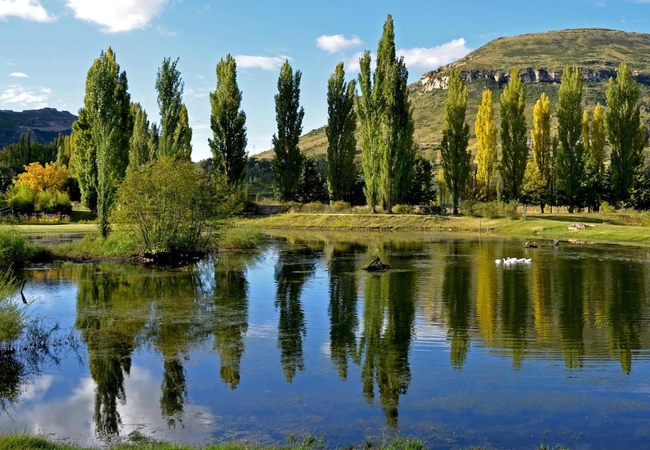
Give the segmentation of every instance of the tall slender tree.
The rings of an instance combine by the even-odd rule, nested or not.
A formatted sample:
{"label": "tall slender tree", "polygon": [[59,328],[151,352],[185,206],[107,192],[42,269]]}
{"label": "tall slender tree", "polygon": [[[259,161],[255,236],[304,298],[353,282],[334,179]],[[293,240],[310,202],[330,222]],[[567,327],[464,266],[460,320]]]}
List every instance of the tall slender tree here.
{"label": "tall slender tree", "polygon": [[616,79],[610,79],[606,90],[607,108],[605,115],[605,121],[608,139],[611,147],[610,162],[611,184],[614,197],[617,201],[624,201],[628,199],[630,191],[633,186],[635,176],[643,161],[642,151],[647,141],[645,129],[640,117],[640,94],[638,85],[632,78],[630,67],[623,62],[619,67]]}
{"label": "tall slender tree", "polygon": [[187,118],[187,111],[183,104],[183,95],[184,85],[180,72],[177,68],[178,59],[172,62],[170,58],[164,58],[161,66],[158,70],[155,86],[158,96],[158,104],[160,111],[160,130],[158,156],[166,155],[189,160],[191,155],[191,133]]}
{"label": "tall slender tree", "polygon": [[357,174],[357,170],[354,161],[356,150],[356,139],[355,134],[357,122],[354,106],[356,84],[354,80],[346,84],[345,77],[344,63],[339,62],[328,81],[327,101],[328,105],[328,123],[326,129],[326,133],[328,141],[327,156],[328,166],[327,181],[330,198],[334,201],[350,199]]}
{"label": "tall slender tree", "polygon": [[582,112],[583,78],[577,67],[566,67],[563,72],[559,93],[557,112],[559,149],[556,165],[557,178],[559,189],[564,190],[567,200],[569,212],[573,214],[574,208],[580,199],[581,187],[585,174],[585,164],[584,145],[582,139]]}
{"label": "tall slender tree", "polygon": [[109,216],[114,200],[118,185],[124,177],[128,163],[129,142],[133,128],[130,112],[130,98],[126,74],[116,62],[115,55],[110,46],[106,52],[102,51],[89,70],[86,83],[86,95],[84,101],[85,113],[88,119],[90,135],[96,153],[94,161],[86,161],[90,164],[96,164],[97,178],[97,202],[98,224],[103,237],[107,237],[110,232]]}
{"label": "tall slender tree", "polygon": [[373,86],[371,66],[371,55],[367,50],[360,59],[360,70],[358,79],[361,95],[356,99],[357,111],[361,127],[362,165],[365,183],[364,190],[367,204],[374,214],[379,201],[380,164],[383,148],[379,133],[381,113],[376,104]]}
{"label": "tall slender tree", "polygon": [[461,193],[466,186],[470,171],[470,162],[471,154],[467,149],[469,138],[469,125],[465,122],[466,114],[468,93],[465,84],[461,78],[458,70],[452,70],[449,77],[448,95],[445,104],[445,115],[443,133],[441,144],[441,164],[445,174],[445,181],[452,196],[453,214],[457,216]]}
{"label": "tall slender tree", "polygon": [[517,69],[512,69],[509,80],[500,97],[500,118],[501,128],[500,133],[502,152],[502,156],[499,167],[506,198],[518,201],[527,163],[528,152],[527,141],[527,128],[525,114],[525,88]]}
{"label": "tall slender tree", "polygon": [[97,175],[96,148],[90,130],[90,120],[86,108],[82,107],[78,112],[78,117],[72,126],[73,145],[72,150],[72,159],[74,163],[71,169],[73,176],[77,179],[82,196],[82,201],[86,207],[88,207],[92,213],[97,213]]}
{"label": "tall slender tree", "polygon": [[273,161],[273,169],[275,176],[275,184],[278,195],[283,201],[294,200],[302,173],[303,159],[299,146],[299,139],[302,132],[302,122],[304,115],[304,108],[299,106],[301,73],[298,69],[295,73],[286,59],[281,69],[277,85],[279,93],[275,95],[275,104],[277,128],[277,133],[273,135],[272,141],[275,154]]}
{"label": "tall slender tree", "polygon": [[482,99],[477,114],[475,124],[475,132],[478,142],[478,146],[476,156],[476,164],[477,168],[476,177],[478,191],[480,196],[485,200],[489,200],[491,196],[493,181],[498,162],[497,135],[497,130],[494,121],[493,95],[491,90],[485,89],[482,94]]}
{"label": "tall slender tree", "polygon": [[208,140],[216,166],[220,172],[224,174],[228,185],[233,186],[239,184],[243,180],[247,159],[246,147],[247,143],[246,116],[241,108],[242,94],[238,87],[236,61],[229,53],[225,59],[221,59],[216,67],[216,74],[217,82],[215,91],[210,93],[211,113],[211,128],[213,132],[213,139]]}
{"label": "tall slender tree", "polygon": [[588,160],[588,164],[592,169],[593,172],[599,176],[603,174],[605,169],[604,163],[606,157],[605,144],[606,140],[605,119],[604,120],[605,111],[601,104],[598,102],[593,111],[593,115],[590,128],[590,143]]}
{"label": "tall slender tree", "polygon": [[139,167],[149,162],[151,158],[149,145],[150,135],[149,137],[150,125],[146,112],[138,102],[131,105],[131,114],[133,118],[133,132],[131,136],[129,150],[129,170]]}
{"label": "tall slender tree", "polygon": [[415,158],[417,148],[413,138],[414,127],[407,83],[408,72],[402,58],[396,58],[392,15],[388,15],[383,28],[383,33],[378,45],[375,75],[370,76],[370,54],[366,51],[360,61],[359,83],[362,96],[372,97],[358,100],[362,131],[362,149],[366,154],[363,158],[367,201],[374,212],[377,202],[381,201],[384,208],[389,212],[394,204],[405,200],[412,181]]}
{"label": "tall slender tree", "polygon": [[544,213],[545,204],[550,194],[551,172],[551,157],[552,147],[550,98],[543,92],[540,97],[536,102],[533,111],[533,129],[531,132],[533,161],[538,169],[532,173],[537,176],[536,185],[539,187],[538,192],[541,212]]}

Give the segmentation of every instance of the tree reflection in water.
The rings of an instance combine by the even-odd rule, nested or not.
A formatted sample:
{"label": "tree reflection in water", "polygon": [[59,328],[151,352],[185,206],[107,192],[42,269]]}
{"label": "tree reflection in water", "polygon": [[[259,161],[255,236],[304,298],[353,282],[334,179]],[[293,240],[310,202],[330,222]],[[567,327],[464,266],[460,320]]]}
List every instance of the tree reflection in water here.
{"label": "tree reflection in water", "polygon": [[214,347],[220,355],[220,378],[234,390],[239,384],[241,376],[240,371],[241,359],[245,349],[244,338],[248,329],[248,282],[246,278],[246,267],[255,260],[256,255],[252,253],[220,254],[214,270],[216,285],[214,300],[216,306],[214,330]]}
{"label": "tree reflection in water", "polygon": [[406,394],[411,378],[409,362],[409,355],[415,316],[415,284],[416,273],[412,270],[397,270],[379,274],[365,274],[365,295],[363,329],[359,347],[359,355],[358,360],[362,361],[363,392],[367,400],[372,403],[375,398],[375,381],[379,391],[380,401],[389,425],[393,427],[397,427],[399,399],[401,395]]}
{"label": "tree reflection in water", "polygon": [[280,250],[275,268],[276,294],[275,307],[279,309],[278,338],[278,344],[281,351],[281,361],[285,377],[288,382],[292,381],[297,372],[302,372],[304,369],[303,338],[306,333],[304,314],[301,301],[302,291],[305,283],[314,273],[317,260],[322,256],[322,245],[318,248],[312,248],[307,245],[298,245]]}

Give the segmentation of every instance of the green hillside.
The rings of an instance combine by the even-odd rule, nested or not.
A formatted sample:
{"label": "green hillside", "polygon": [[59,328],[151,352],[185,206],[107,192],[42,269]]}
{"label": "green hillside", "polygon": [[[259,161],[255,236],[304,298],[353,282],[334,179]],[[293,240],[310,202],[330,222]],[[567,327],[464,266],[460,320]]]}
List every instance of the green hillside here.
{"label": "green hillside", "polygon": [[[472,52],[456,62],[424,74],[419,81],[410,85],[412,105],[414,109],[415,139],[425,148],[435,148],[441,140],[444,115],[444,104],[447,92],[444,88],[446,76],[451,68],[459,68],[466,81],[469,93],[467,119],[473,134],[473,126],[483,89],[488,88],[494,92],[496,120],[498,121],[498,99],[507,80],[507,75],[513,67],[519,69],[526,84],[528,123],[532,129],[532,108],[543,91],[551,98],[553,110],[556,103],[562,69],[568,65],[579,67],[586,79],[584,95],[585,107],[592,108],[598,102],[605,105],[605,92],[608,79],[614,76],[619,64],[625,61],[630,66],[642,88],[645,117],[646,122],[650,117],[650,34],[634,33],[604,29],[571,29],[566,30],[499,38]],[[327,143],[324,127],[306,133],[300,140],[301,149],[307,156],[318,159],[325,159]],[[260,159],[272,158],[273,152],[269,151],[255,156]],[[476,144],[473,135],[469,145],[472,149]]]}

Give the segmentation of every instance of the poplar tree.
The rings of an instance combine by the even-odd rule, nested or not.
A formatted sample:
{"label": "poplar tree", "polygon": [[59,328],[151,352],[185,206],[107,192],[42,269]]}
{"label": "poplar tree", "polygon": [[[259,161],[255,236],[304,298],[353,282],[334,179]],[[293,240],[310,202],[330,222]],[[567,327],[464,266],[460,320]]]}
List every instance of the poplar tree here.
{"label": "poplar tree", "polygon": [[481,103],[479,106],[474,127],[478,145],[476,157],[476,164],[477,168],[476,177],[478,191],[483,199],[489,200],[491,195],[491,189],[498,162],[497,137],[497,130],[494,121],[493,95],[491,90],[487,89],[483,91]]}
{"label": "poplar tree", "polygon": [[[362,129],[362,152],[365,152],[364,173],[366,180],[366,197],[371,210],[375,212],[377,202],[381,200],[383,207],[389,212],[398,201],[405,201],[411,185],[417,148],[413,138],[414,127],[407,83],[408,72],[402,58],[396,58],[392,15],[388,15],[383,28],[383,33],[378,45],[376,67],[371,84],[370,65],[370,54],[366,51],[360,61],[359,83],[363,97],[367,96],[372,97],[358,100]],[[369,127],[373,129],[363,129]]]}
{"label": "poplar tree", "polygon": [[647,140],[644,126],[640,116],[640,94],[638,85],[632,78],[628,64],[622,63],[619,68],[616,79],[610,78],[606,92],[607,108],[605,115],[605,122],[608,140],[611,146],[610,167],[612,194],[617,201],[624,201],[628,199],[634,182],[634,178],[643,161],[642,152]]}
{"label": "poplar tree", "polygon": [[216,90],[210,94],[211,112],[211,128],[213,132],[213,139],[208,139],[209,145],[218,170],[224,175],[229,186],[239,185],[243,179],[247,160],[246,146],[247,142],[246,115],[241,108],[242,94],[238,87],[236,61],[229,53],[225,59],[221,59],[216,65]]}
{"label": "poplar tree", "polygon": [[583,111],[582,107],[583,81],[580,71],[575,67],[567,67],[563,71],[559,93],[557,112],[559,149],[556,164],[558,187],[564,191],[567,199],[569,213],[573,213],[581,193],[581,187],[585,174],[585,163],[584,146],[582,138],[582,121]]}
{"label": "poplar tree", "polygon": [[129,170],[134,169],[143,165],[150,161],[151,157],[149,144],[150,138],[149,133],[150,129],[150,125],[146,111],[141,106],[138,102],[131,105],[131,113],[133,120],[133,132],[129,144]]}
{"label": "poplar tree", "polygon": [[445,115],[443,133],[441,144],[441,164],[444,171],[446,184],[452,196],[453,214],[457,216],[461,192],[465,189],[470,171],[470,162],[471,154],[467,149],[469,138],[469,125],[465,122],[466,114],[468,93],[465,84],[461,78],[458,70],[452,70],[450,74],[447,99],[445,103]]}
{"label": "poplar tree", "polygon": [[512,69],[509,80],[500,97],[500,134],[502,150],[502,157],[498,167],[501,175],[506,197],[512,200],[518,200],[526,168],[528,154],[527,139],[527,128],[525,116],[525,88],[522,82],[517,69]]}
{"label": "poplar tree", "polygon": [[533,160],[536,166],[536,170],[531,172],[531,177],[539,177],[539,180],[534,180],[532,183],[539,187],[539,199],[541,212],[544,213],[545,205],[549,194],[551,179],[551,156],[552,148],[551,125],[550,98],[543,92],[538,100],[537,100],[533,109],[533,130],[531,131],[532,149],[532,154]]}
{"label": "poplar tree", "polygon": [[358,80],[361,96],[356,98],[357,112],[361,128],[362,165],[365,184],[364,189],[367,204],[370,208],[372,213],[376,213],[376,209],[379,199],[380,165],[382,149],[382,143],[380,139],[379,132],[381,113],[375,104],[376,100],[373,94],[373,86],[371,68],[371,59],[370,52],[366,51],[360,59],[360,69]]}
{"label": "poplar tree", "polygon": [[160,130],[158,150],[158,156],[169,156],[189,160],[191,156],[191,138],[192,132],[189,126],[187,111],[183,103],[183,95],[184,85],[180,72],[177,68],[178,58],[172,62],[170,58],[164,58],[161,66],[158,70],[155,86],[158,95],[157,98],[160,111]]}
{"label": "poplar tree", "polygon": [[327,101],[328,105],[328,123],[326,127],[326,133],[328,141],[327,156],[328,167],[327,180],[329,194],[332,201],[346,200],[350,198],[356,178],[357,172],[354,162],[356,150],[356,139],[355,134],[357,123],[354,107],[356,84],[354,80],[346,84],[345,79],[344,63],[339,62],[328,81]]}
{"label": "poplar tree", "polygon": [[279,93],[275,95],[275,104],[277,128],[277,133],[273,135],[272,141],[275,155],[272,163],[275,179],[276,190],[280,198],[285,201],[295,200],[297,189],[302,175],[303,157],[299,148],[299,139],[302,132],[302,122],[304,115],[304,108],[299,106],[301,73],[298,69],[295,73],[286,59],[281,69],[277,85]]}
{"label": "poplar tree", "polygon": [[78,117],[72,126],[72,133],[73,139],[72,154],[73,166],[71,169],[73,176],[77,179],[82,196],[82,202],[93,214],[97,214],[97,178],[96,147],[91,135],[89,118],[85,107],[81,107],[78,112]]}
{"label": "poplar tree", "polygon": [[[116,62],[114,51],[109,47],[106,53],[102,52],[89,70],[86,83],[86,94],[84,100],[84,113],[89,125],[88,129],[95,155],[88,155],[83,164],[96,164],[96,184],[98,225],[104,239],[110,232],[109,215],[113,204],[117,187],[124,177],[128,163],[129,142],[133,128],[130,113],[130,98],[126,74]],[[95,169],[88,167],[86,171],[91,174]]]}
{"label": "poplar tree", "polygon": [[590,150],[588,158],[588,163],[594,173],[601,176],[605,171],[604,164],[606,155],[605,148],[606,137],[605,120],[605,110],[599,102],[593,110],[593,115],[590,128]]}

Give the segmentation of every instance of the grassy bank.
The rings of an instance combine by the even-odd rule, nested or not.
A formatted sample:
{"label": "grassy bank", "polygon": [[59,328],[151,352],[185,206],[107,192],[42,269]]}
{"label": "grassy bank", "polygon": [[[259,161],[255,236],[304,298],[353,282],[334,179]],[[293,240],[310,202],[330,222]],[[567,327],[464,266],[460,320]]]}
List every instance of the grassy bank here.
{"label": "grassy bank", "polygon": [[645,217],[635,217],[620,213],[604,214],[536,214],[522,215],[516,219],[506,218],[489,219],[464,216],[455,217],[451,216],[363,214],[315,214],[289,213],[271,216],[241,219],[240,223],[248,228],[269,229],[306,229],[340,231],[417,231],[441,233],[468,233],[498,236],[514,236],[529,240],[557,240],[565,242],[584,243],[595,242],[625,244],[650,245],[650,227],[643,225]]}

